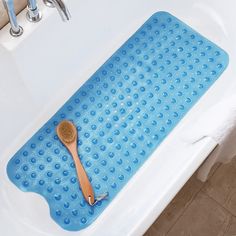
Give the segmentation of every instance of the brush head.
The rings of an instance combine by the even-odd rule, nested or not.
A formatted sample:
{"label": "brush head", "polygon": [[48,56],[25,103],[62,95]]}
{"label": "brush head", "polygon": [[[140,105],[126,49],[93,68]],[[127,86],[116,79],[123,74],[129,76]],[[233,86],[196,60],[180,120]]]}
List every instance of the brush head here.
{"label": "brush head", "polygon": [[57,132],[58,136],[62,142],[67,143],[71,143],[75,140],[77,136],[77,132],[76,128],[72,122],[65,120],[61,122],[60,122],[58,126],[57,127]]}

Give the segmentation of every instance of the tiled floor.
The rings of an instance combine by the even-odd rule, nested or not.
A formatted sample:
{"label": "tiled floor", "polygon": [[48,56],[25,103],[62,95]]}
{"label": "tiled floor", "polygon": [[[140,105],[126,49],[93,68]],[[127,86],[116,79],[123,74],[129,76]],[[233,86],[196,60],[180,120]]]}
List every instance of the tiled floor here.
{"label": "tiled floor", "polygon": [[203,183],[197,179],[195,173],[167,207],[165,210],[145,234],[145,236],[236,236],[236,159],[235,157],[231,163],[224,165],[216,165],[213,169],[207,182]]}

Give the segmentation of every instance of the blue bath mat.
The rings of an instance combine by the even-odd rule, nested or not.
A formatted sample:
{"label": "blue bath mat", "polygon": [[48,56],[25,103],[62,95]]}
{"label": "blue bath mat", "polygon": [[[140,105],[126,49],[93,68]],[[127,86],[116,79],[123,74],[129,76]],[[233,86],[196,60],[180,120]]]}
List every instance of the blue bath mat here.
{"label": "blue bath mat", "polygon": [[[225,69],[228,63],[228,56],[224,51],[182,22],[166,12],[157,12],[118,50],[97,71],[63,106],[14,156],[8,163],[7,172],[10,179],[17,187],[26,192],[35,192],[43,196],[49,204],[51,217],[64,229],[74,231],[87,227],[97,218],[134,174],[189,110],[217,79]],[[83,198],[77,179],[74,163],[68,152],[58,139],[55,129],[59,122],[65,119],[71,120],[77,126],[79,138],[78,149],[81,160],[90,179],[96,196],[108,191],[110,197],[93,207],[89,206]]]}

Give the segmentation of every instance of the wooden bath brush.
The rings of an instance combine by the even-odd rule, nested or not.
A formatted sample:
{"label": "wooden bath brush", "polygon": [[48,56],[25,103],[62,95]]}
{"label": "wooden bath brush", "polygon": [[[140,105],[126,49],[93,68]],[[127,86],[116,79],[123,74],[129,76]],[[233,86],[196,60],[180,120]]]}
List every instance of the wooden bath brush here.
{"label": "wooden bath brush", "polygon": [[92,206],[103,199],[108,195],[104,194],[95,199],[93,188],[85,171],[78,155],[77,148],[77,139],[78,137],[77,130],[73,123],[69,121],[65,120],[61,122],[60,122],[56,129],[57,133],[58,136],[60,140],[68,150],[72,156],[74,161],[78,178],[83,195],[87,202]]}

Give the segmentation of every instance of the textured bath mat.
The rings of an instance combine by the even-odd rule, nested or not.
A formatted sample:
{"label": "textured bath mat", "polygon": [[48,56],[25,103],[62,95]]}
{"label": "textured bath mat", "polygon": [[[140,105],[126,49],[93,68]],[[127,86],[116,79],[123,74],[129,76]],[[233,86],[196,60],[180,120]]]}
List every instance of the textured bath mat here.
{"label": "textured bath mat", "polygon": [[[49,205],[51,217],[62,227],[67,230],[77,230],[87,227],[96,219],[145,161],[188,111],[216,80],[227,66],[228,56],[223,50],[168,13],[160,12],[155,14],[109,59],[97,71],[31,139],[22,147],[8,163],[7,172],[10,179],[20,190],[36,192],[45,197]],[[85,202],[78,184],[74,165],[71,157],[64,146],[59,142],[55,129],[58,123],[65,118],[73,121],[77,127],[79,136],[78,144],[80,157],[89,176],[96,195],[106,192],[110,193],[109,198],[92,207]]]}

